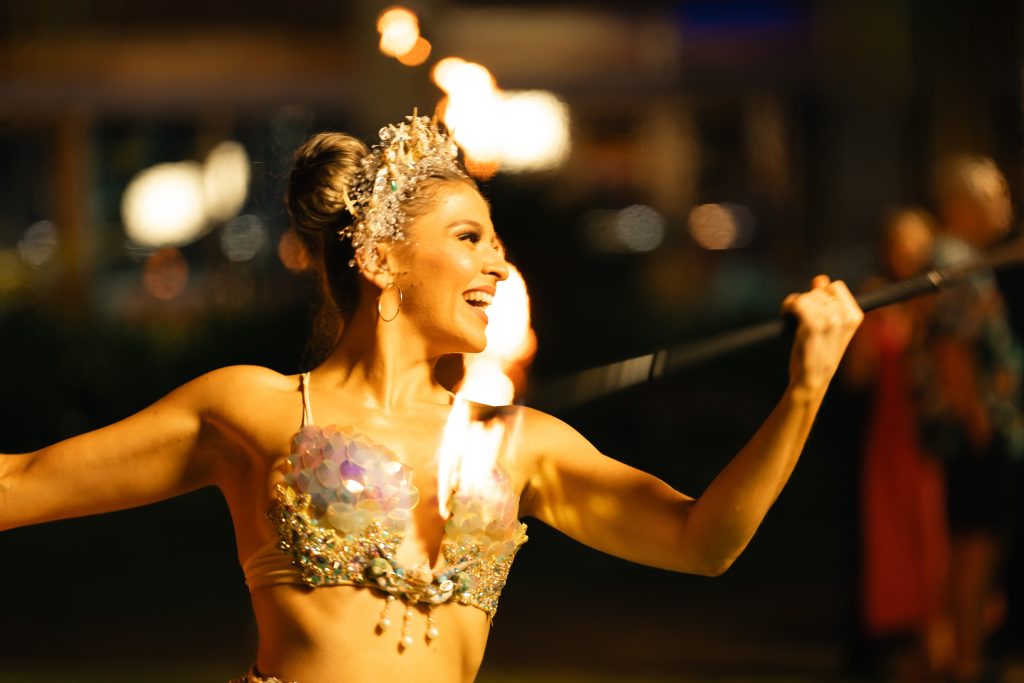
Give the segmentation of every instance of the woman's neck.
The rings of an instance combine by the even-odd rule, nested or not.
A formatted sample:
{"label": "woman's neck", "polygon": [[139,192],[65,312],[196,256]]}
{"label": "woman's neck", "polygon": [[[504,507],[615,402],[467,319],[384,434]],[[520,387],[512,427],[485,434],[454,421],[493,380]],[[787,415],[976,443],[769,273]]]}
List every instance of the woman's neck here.
{"label": "woman's neck", "polygon": [[397,411],[416,403],[429,402],[447,402],[450,395],[434,378],[434,367],[438,357],[431,357],[424,339],[400,320],[383,322],[373,311],[374,315],[356,315],[345,324],[337,344],[328,359],[317,369],[316,374],[324,380],[362,396],[368,407],[385,412]]}

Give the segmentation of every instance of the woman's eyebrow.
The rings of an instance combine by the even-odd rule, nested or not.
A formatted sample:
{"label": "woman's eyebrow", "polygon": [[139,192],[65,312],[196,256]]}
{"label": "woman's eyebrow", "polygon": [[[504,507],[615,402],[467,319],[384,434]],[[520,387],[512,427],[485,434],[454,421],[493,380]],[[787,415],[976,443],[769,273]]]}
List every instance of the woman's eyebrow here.
{"label": "woman's eyebrow", "polygon": [[484,226],[478,222],[472,219],[461,219],[453,222],[449,224],[448,228],[453,228],[458,226],[467,225],[476,227],[482,230],[484,229]]}

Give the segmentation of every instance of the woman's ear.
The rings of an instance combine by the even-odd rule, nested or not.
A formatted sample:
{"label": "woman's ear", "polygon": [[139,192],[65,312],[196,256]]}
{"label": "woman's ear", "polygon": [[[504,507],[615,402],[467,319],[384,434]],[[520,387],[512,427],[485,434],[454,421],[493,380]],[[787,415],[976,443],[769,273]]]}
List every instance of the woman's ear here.
{"label": "woman's ear", "polygon": [[357,250],[355,256],[356,265],[362,276],[372,283],[380,290],[394,281],[393,272],[390,265],[391,253],[390,245],[379,244],[374,246],[371,258],[365,258],[365,254],[361,250]]}

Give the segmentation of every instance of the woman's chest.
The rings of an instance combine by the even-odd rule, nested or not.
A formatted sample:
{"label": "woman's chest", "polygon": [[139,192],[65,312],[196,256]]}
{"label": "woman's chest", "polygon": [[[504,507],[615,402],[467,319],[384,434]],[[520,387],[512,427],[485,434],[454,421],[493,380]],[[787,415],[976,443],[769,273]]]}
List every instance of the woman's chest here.
{"label": "woman's chest", "polygon": [[[426,506],[413,469],[388,448],[359,433],[334,426],[306,425],[294,436],[271,515],[282,549],[290,552],[306,583],[314,587],[344,583],[368,584],[411,602],[438,604],[454,599],[493,612],[514,554],[526,539],[524,526],[518,520],[518,495],[512,480],[499,461],[493,461],[485,481],[469,489],[461,478],[444,485],[454,487],[448,496],[431,495]],[[436,495],[438,475],[425,476]]]}
{"label": "woman's chest", "polygon": [[428,434],[413,442],[403,441],[399,452],[356,430],[335,425],[305,425],[291,438],[288,454],[278,466],[279,479],[275,483],[309,499],[311,512],[320,524],[328,526],[343,536],[360,536],[372,528],[403,537],[413,532],[428,542],[471,534],[485,534],[497,524],[509,525],[517,517],[519,488],[505,465],[506,455],[497,444],[495,453],[486,453],[473,450],[474,443],[461,442],[466,451],[452,454],[441,440]]}

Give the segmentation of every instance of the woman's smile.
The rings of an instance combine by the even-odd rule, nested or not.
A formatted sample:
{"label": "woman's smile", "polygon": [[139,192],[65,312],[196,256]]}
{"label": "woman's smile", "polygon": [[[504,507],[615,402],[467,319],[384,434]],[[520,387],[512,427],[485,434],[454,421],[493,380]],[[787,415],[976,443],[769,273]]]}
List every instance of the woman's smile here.
{"label": "woman's smile", "polygon": [[[410,240],[396,248],[394,270],[404,275],[397,281],[407,294],[407,307],[402,311],[424,335],[443,345],[435,350],[439,353],[480,352],[486,344],[485,328],[489,320],[487,309],[493,301],[497,283],[508,277],[508,266],[490,218],[490,208],[478,191],[466,183],[450,182],[437,189],[437,198],[432,211],[415,220],[409,227]],[[467,321],[470,314],[483,325]]]}
{"label": "woman's smile", "polygon": [[466,302],[483,321],[486,325],[489,319],[486,310],[492,303],[496,291],[496,287],[478,287],[464,293],[463,297]]}

